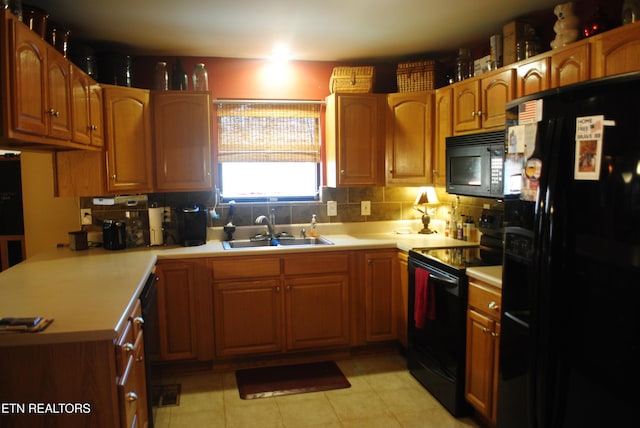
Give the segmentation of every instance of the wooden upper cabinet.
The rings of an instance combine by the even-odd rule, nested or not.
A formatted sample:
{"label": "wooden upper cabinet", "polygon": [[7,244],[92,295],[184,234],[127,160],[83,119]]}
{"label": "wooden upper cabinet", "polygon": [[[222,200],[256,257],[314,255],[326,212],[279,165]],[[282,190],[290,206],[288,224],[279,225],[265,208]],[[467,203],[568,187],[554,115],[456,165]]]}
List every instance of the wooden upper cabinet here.
{"label": "wooden upper cabinet", "polygon": [[549,73],[551,59],[549,57],[545,57],[525,62],[517,66],[517,97],[520,97],[549,89],[550,85],[550,71]]}
{"label": "wooden upper cabinet", "polygon": [[156,160],[155,167],[156,191],[187,191],[212,190],[211,157],[211,100],[208,92],[163,91],[152,93],[154,132],[154,144]]}
{"label": "wooden upper cabinet", "polygon": [[12,71],[12,103],[14,107],[12,127],[14,131],[69,140],[71,136],[71,124],[70,65],[66,59],[26,26],[16,20],[10,20],[10,33],[13,37],[12,53],[10,67]]}
{"label": "wooden upper cabinet", "polygon": [[104,146],[103,103],[102,88],[92,79],[75,66],[71,65],[71,76],[73,131],[72,138],[74,142],[99,147]]}
{"label": "wooden upper cabinet", "polygon": [[451,87],[444,87],[436,90],[434,103],[435,107],[435,132],[432,150],[433,168],[433,184],[441,186],[446,186],[446,138],[453,135],[452,117],[453,113],[453,109],[452,96],[453,92]]}
{"label": "wooden upper cabinet", "polygon": [[386,152],[386,185],[419,186],[432,183],[432,147],[434,127],[433,99],[434,95],[433,91],[425,91],[421,92],[396,93],[387,95]]}
{"label": "wooden upper cabinet", "polygon": [[109,85],[103,85],[103,92],[105,101],[106,141],[107,181],[107,189],[109,193],[148,192],[153,190],[152,179],[151,115],[149,105],[149,90]]}
{"label": "wooden upper cabinet", "polygon": [[482,76],[469,79],[452,85],[453,91],[453,125],[455,133],[462,133],[502,127],[505,125],[505,104],[515,97],[515,69],[502,69]]}
{"label": "wooden upper cabinet", "polygon": [[453,95],[453,127],[455,132],[461,132],[477,130],[481,128],[481,115],[478,114],[481,108],[480,89],[480,78],[471,78],[452,85]]}
{"label": "wooden upper cabinet", "polygon": [[333,94],[327,97],[326,110],[326,182],[329,187],[344,186],[375,186],[384,184],[384,106],[385,96],[378,94]]}
{"label": "wooden upper cabinet", "polygon": [[515,70],[510,69],[499,71],[481,79],[482,95],[482,110],[481,112],[482,122],[483,129],[505,127],[505,107],[506,103],[515,97],[515,90],[514,86],[515,76]]}
{"label": "wooden upper cabinet", "polygon": [[590,79],[590,56],[591,48],[587,38],[569,46],[553,51],[551,56],[550,83],[551,87],[554,88],[580,82],[585,81]]}
{"label": "wooden upper cabinet", "polygon": [[595,36],[591,42],[593,46],[593,50],[591,72],[591,77],[596,78],[636,71],[640,71],[640,21],[632,24],[628,24],[610,31]]}

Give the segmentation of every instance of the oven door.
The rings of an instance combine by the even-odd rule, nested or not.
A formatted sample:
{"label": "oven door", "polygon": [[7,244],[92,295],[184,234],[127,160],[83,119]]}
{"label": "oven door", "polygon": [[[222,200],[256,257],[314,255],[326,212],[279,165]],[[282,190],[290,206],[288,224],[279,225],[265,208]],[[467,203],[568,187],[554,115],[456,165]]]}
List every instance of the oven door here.
{"label": "oven door", "polygon": [[[466,289],[466,276],[456,277],[424,262],[409,257],[409,292],[408,311],[409,315],[408,340],[408,368],[414,377],[455,416],[467,415],[469,410],[464,398],[464,387],[466,328],[465,323],[467,294]],[[424,328],[417,328],[414,320],[415,302],[415,271],[418,267],[430,271],[429,286],[435,288],[435,319],[427,319]]]}

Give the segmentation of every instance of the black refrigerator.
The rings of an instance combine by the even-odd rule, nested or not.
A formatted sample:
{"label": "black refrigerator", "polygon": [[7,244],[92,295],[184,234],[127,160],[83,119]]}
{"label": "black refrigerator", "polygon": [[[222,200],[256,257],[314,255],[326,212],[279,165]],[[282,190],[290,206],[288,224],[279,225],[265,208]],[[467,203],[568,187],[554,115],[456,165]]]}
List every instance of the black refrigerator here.
{"label": "black refrigerator", "polygon": [[507,104],[507,125],[505,135],[505,224],[497,416],[497,428],[570,428],[639,426],[640,413],[635,410],[640,403],[640,72],[567,86],[518,99]]}

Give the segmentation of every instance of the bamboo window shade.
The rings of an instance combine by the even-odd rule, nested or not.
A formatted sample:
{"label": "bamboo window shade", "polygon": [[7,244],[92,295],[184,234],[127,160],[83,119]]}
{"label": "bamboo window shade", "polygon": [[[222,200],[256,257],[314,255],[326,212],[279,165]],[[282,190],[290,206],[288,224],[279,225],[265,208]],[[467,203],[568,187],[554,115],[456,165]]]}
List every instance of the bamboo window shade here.
{"label": "bamboo window shade", "polygon": [[218,162],[320,162],[320,117],[321,105],[316,103],[279,102],[275,103],[261,102],[252,103],[243,101],[238,103],[229,102],[219,103],[217,107],[218,135]]}

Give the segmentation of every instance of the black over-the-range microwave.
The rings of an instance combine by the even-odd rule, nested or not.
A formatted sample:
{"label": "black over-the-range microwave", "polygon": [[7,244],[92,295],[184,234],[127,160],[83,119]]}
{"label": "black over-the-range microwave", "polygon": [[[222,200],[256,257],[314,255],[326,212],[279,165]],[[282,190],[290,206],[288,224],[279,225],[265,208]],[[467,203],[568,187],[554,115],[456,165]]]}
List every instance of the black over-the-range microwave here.
{"label": "black over-the-range microwave", "polygon": [[451,194],[492,198],[502,198],[504,193],[503,184],[503,172],[504,152],[505,130],[455,136],[446,138],[446,191]]}

